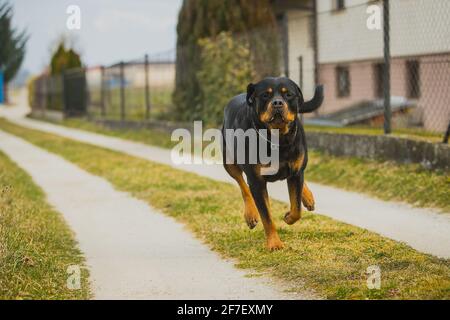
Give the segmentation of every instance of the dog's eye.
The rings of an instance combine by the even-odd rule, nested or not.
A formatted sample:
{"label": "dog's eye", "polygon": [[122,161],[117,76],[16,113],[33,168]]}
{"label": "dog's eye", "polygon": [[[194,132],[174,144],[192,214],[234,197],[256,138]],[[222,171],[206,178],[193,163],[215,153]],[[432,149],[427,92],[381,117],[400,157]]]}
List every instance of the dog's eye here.
{"label": "dog's eye", "polygon": [[270,98],[271,94],[269,92],[265,92],[262,94],[262,98],[265,99],[266,99]]}
{"label": "dog's eye", "polygon": [[292,98],[294,95],[290,92],[288,92],[285,94],[287,98]]}

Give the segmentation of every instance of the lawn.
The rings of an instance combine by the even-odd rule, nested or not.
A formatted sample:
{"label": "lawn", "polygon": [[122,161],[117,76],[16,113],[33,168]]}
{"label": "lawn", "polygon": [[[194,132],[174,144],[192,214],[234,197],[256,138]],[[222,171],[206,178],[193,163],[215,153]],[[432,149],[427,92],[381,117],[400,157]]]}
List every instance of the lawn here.
{"label": "lawn", "polygon": [[[125,120],[141,121],[146,119],[146,111],[145,88],[137,87],[126,87],[124,91]],[[149,116],[153,119],[167,118],[169,116],[172,109],[172,96],[173,88],[169,87],[150,87],[149,97],[150,99],[150,112]],[[114,89],[105,90],[105,119],[116,120],[121,120],[121,95],[120,88],[112,88]],[[91,102],[88,107],[88,111],[91,117],[98,118],[102,118],[101,113],[101,94],[100,90],[89,90],[90,102]]]}
{"label": "lawn", "polygon": [[[0,151],[0,299],[86,299],[90,298],[88,279],[88,273],[84,265],[84,259],[79,251],[73,235],[60,214],[54,210],[46,203],[45,196],[41,189],[34,184],[31,178]],[[68,290],[66,283],[69,276],[66,269],[71,265],[78,265],[81,269],[81,290]]]}
{"label": "lawn", "polygon": [[[238,189],[233,186],[137,158],[41,132],[23,128],[0,120],[0,128],[19,136],[38,146],[60,155],[89,172],[107,179],[118,189],[129,193],[182,222],[201,240],[225,257],[234,259],[238,267],[254,270],[259,274],[268,274],[284,281],[296,292],[310,287],[320,296],[332,299],[450,299],[450,261],[420,253],[401,243],[387,239],[367,230],[345,224],[317,214],[306,213],[300,223],[290,227],[282,222],[282,213],[287,212],[287,204],[272,200],[273,211],[280,235],[286,246],[284,250],[270,253],[264,247],[264,234],[260,225],[253,231],[247,229],[242,214],[242,200]],[[371,290],[367,288],[367,268],[375,264],[381,268],[381,290]]]}
{"label": "lawn", "polygon": [[[332,127],[320,126],[306,125],[305,130],[313,132],[323,132],[343,134],[370,135],[383,135],[384,133],[383,128],[380,128],[365,126]],[[392,134],[393,135],[399,137],[411,139],[420,140],[436,143],[442,142],[444,135],[443,133],[431,132],[423,129],[417,128],[394,128]]]}
{"label": "lawn", "polygon": [[[365,193],[384,200],[403,201],[418,207],[427,207],[439,209],[444,212],[450,212],[450,177],[448,172],[428,170],[416,164],[401,165],[395,163],[349,157],[341,157],[331,156],[320,152],[310,151],[309,162],[306,174],[306,180],[337,187],[352,191]],[[136,130],[117,129],[113,130],[84,120],[71,119],[65,120],[62,124],[71,127],[136,141],[169,149],[177,143],[170,141],[170,135],[164,132],[146,129]]]}

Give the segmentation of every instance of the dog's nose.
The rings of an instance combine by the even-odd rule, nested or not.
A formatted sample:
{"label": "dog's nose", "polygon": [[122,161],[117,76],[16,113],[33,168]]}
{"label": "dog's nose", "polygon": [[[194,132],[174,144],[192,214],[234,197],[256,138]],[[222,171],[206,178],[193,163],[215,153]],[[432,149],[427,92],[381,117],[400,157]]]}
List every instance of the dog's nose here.
{"label": "dog's nose", "polygon": [[276,99],[272,101],[272,106],[277,109],[279,109],[283,107],[284,106],[284,102],[280,99]]}

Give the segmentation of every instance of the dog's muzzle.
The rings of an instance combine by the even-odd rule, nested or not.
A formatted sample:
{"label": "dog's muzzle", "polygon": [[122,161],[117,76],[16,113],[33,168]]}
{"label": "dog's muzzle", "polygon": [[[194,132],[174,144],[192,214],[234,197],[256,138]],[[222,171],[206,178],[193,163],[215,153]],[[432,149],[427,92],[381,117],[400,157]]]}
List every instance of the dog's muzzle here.
{"label": "dog's muzzle", "polygon": [[279,99],[274,99],[271,103],[272,115],[271,119],[268,121],[272,123],[276,122],[280,123],[285,121],[285,114],[287,107],[286,103],[283,100]]}

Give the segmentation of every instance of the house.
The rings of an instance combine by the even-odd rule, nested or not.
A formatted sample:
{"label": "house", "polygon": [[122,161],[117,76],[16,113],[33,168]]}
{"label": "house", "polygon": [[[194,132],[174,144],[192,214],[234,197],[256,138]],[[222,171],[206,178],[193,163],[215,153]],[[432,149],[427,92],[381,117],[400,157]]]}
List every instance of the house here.
{"label": "house", "polygon": [[[324,106],[318,112],[323,115],[338,112],[365,102],[375,101],[383,98],[383,30],[366,26],[371,13],[367,12],[368,6],[378,6],[382,17],[382,1],[356,0],[306,0],[300,1],[274,0],[273,5],[280,26],[283,51],[283,72],[301,86],[306,97],[311,97],[316,83],[322,83],[326,86]],[[390,0],[391,48],[391,94],[393,98],[407,100],[412,109],[408,111],[408,117],[401,125],[419,125],[430,131],[445,132],[450,120],[450,23],[450,1],[444,0],[425,1],[421,0]]]}
{"label": "house", "polygon": [[[155,61],[150,61],[148,65],[148,79],[149,85],[153,88],[173,88],[175,81],[175,64],[174,60],[159,60]],[[125,86],[140,87],[144,87],[146,82],[146,78],[145,63],[140,61],[136,62],[131,62],[124,64],[124,80]],[[116,86],[120,86],[121,71],[120,70],[120,62],[105,69],[106,71],[105,75],[109,85],[113,87]]]}

